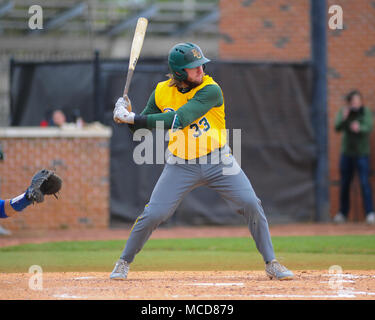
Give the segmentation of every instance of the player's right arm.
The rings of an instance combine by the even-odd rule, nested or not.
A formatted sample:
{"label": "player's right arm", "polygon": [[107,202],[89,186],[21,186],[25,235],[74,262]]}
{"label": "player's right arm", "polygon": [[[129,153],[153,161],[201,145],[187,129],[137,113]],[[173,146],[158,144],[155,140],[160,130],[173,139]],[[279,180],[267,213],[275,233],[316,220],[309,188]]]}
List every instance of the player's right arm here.
{"label": "player's right arm", "polygon": [[10,217],[16,214],[17,212],[17,211],[13,209],[10,203],[11,200],[9,199],[4,200],[0,199],[0,218],[5,218]]}

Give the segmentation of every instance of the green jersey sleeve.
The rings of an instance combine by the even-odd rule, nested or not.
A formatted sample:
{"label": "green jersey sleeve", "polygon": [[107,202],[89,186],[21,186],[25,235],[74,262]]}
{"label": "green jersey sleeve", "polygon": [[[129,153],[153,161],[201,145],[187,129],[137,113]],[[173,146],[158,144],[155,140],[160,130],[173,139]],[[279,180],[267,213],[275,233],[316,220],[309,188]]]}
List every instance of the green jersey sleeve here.
{"label": "green jersey sleeve", "polygon": [[139,114],[144,115],[152,114],[161,113],[161,111],[156,104],[155,97],[155,89],[150,96],[148,100],[147,104],[144,110]]}
{"label": "green jersey sleeve", "polygon": [[220,87],[217,85],[207,85],[196,93],[193,99],[189,100],[187,103],[177,110],[177,114],[183,129],[184,128],[189,125],[196,120],[200,118],[205,114],[212,108],[221,106],[223,103],[223,96]]}
{"label": "green jersey sleeve", "polygon": [[[142,112],[141,111],[140,115],[145,115],[161,113],[161,111],[156,104],[155,99],[155,89],[151,94],[149,98],[146,106]],[[131,131],[133,132],[138,129],[143,127],[144,126],[139,126],[139,124],[130,124],[128,125]]]}

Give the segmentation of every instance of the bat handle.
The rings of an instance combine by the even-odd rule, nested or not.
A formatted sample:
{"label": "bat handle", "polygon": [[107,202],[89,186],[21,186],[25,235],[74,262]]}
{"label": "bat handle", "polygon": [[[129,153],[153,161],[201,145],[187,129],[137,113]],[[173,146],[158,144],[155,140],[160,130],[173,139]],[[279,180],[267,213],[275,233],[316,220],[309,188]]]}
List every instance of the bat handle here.
{"label": "bat handle", "polygon": [[129,69],[128,72],[128,73],[125,86],[123,93],[123,97],[127,96],[129,90],[130,84],[134,71],[133,69]]}

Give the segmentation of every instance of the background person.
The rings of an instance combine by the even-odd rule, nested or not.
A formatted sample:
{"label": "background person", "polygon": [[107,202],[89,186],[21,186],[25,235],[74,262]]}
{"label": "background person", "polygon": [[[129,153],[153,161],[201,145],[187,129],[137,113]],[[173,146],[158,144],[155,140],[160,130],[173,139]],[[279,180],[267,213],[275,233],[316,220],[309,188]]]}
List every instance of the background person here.
{"label": "background person", "polygon": [[342,133],[341,155],[340,162],[340,173],[341,177],[340,190],[340,210],[335,216],[333,220],[336,223],[342,223],[346,222],[350,206],[350,186],[355,172],[357,171],[359,176],[362,193],[363,202],[366,215],[366,222],[370,224],[375,224],[375,215],[373,207],[372,192],[369,179],[370,169],[369,155],[370,153],[370,133],[372,129],[373,123],[371,110],[363,105],[363,101],[361,93],[357,90],[353,90],[346,96],[347,105],[339,110],[336,116],[335,125],[335,130]]}
{"label": "background person", "polygon": [[51,112],[52,111],[47,111],[46,114],[46,118],[40,122],[40,126],[43,127],[50,127],[48,126],[55,127],[61,127],[67,122],[65,113],[62,110],[58,109]]}
{"label": "background person", "polygon": [[[6,229],[0,225],[0,235],[10,235],[12,234],[11,231],[10,231]],[[3,150],[2,149],[0,144],[0,161],[3,161],[5,157],[4,156]]]}
{"label": "background person", "polygon": [[61,128],[66,127],[70,127],[74,126],[78,128],[80,128],[84,127],[85,123],[83,119],[80,114],[80,110],[79,109],[75,109],[71,112],[67,114],[65,114],[63,110],[59,109],[56,110],[52,111],[48,111],[47,110],[45,119],[44,119],[40,122],[40,126],[43,127],[57,127]]}
{"label": "background person", "polygon": [[61,110],[55,110],[52,115],[52,125],[55,126],[62,127],[66,122],[66,117],[63,111]]}

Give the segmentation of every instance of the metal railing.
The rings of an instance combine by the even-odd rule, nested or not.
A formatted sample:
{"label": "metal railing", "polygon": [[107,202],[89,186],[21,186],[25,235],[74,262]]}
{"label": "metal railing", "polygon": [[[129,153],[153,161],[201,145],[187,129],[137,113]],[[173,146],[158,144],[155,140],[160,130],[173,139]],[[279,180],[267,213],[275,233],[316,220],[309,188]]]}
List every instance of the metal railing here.
{"label": "metal railing", "polygon": [[159,35],[189,34],[196,32],[210,34],[217,33],[217,23],[219,16],[218,6],[220,0],[216,0],[150,1],[145,0],[117,1],[94,0],[90,1],[68,0],[56,1],[58,0],[38,1],[43,11],[43,29],[37,30],[29,30],[28,20],[32,14],[28,13],[30,7],[36,3],[32,0],[0,0],[0,35],[35,34],[44,34],[48,33],[61,34],[84,34],[88,32],[101,35],[116,36],[120,35],[133,25],[129,23],[139,16],[146,16],[149,20],[149,28],[148,32]]}

